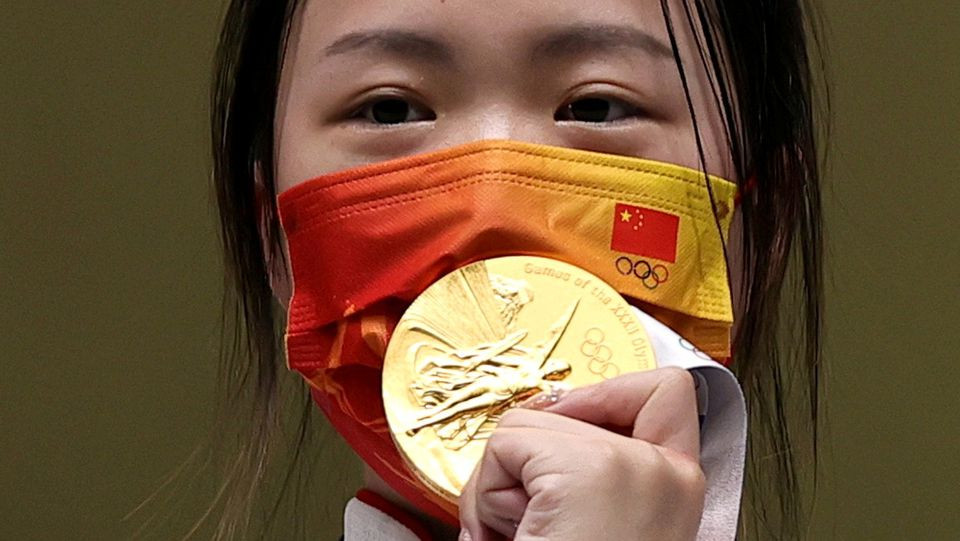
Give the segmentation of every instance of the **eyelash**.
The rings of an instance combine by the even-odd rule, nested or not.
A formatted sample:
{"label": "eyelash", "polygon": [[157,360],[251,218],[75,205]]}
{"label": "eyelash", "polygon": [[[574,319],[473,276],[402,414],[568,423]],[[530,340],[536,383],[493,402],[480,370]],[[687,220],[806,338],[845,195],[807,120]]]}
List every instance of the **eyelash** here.
{"label": "eyelash", "polygon": [[[554,115],[554,119],[559,122],[575,122],[587,124],[607,124],[623,122],[633,119],[642,118],[647,116],[645,110],[641,107],[626,100],[619,98],[603,94],[590,94],[577,97],[568,101],[557,110]],[[572,106],[578,103],[585,104],[588,102],[607,102],[607,115],[612,107],[618,107],[624,111],[623,115],[617,118],[610,120],[579,120],[575,118],[563,118],[564,112],[573,114]],[[590,104],[596,107],[597,103]]]}
{"label": "eyelash", "polygon": [[[436,114],[417,100],[411,99],[405,96],[393,93],[375,95],[369,97],[349,114],[349,119],[359,121],[378,126],[387,127],[414,122],[422,122],[436,120]],[[408,117],[410,113],[418,111],[423,114],[424,118],[413,120],[405,120],[398,122],[379,122],[374,118],[375,114],[372,108],[379,104],[391,103],[389,102],[396,102],[397,104],[404,105],[407,109],[404,116]],[[395,114],[398,111],[391,111]]]}
{"label": "eyelash", "polygon": [[[554,120],[558,122],[574,122],[584,124],[608,124],[629,121],[633,119],[648,117],[646,113],[642,107],[631,103],[626,100],[602,94],[580,96],[566,102],[557,109],[554,114]],[[391,94],[370,97],[352,112],[348,118],[380,127],[389,127],[418,122],[427,122],[436,120],[436,113],[417,101],[401,95]],[[572,108],[575,104],[579,103],[595,109],[589,113],[596,114],[598,106],[602,108],[603,104],[596,102],[607,102],[607,109],[603,116],[608,116],[610,109],[617,107],[625,112],[623,116],[610,120],[586,120],[574,118],[565,118],[565,113],[572,117],[576,115]],[[401,115],[405,118],[394,122],[386,121],[378,121],[376,112],[373,108],[384,103],[394,107],[401,106],[406,109],[388,111],[380,111],[396,118]],[[422,118],[408,120],[411,113]]]}

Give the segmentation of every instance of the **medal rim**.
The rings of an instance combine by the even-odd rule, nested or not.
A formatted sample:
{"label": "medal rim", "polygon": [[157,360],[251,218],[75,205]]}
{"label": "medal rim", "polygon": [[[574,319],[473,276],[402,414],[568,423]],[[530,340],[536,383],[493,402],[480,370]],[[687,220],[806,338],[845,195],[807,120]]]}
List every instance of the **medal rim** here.
{"label": "medal rim", "polygon": [[[507,260],[518,261],[527,261],[544,265],[558,265],[569,267],[571,271],[582,275],[602,285],[615,301],[629,309],[630,318],[636,323],[646,343],[645,348],[650,366],[639,371],[655,369],[658,364],[649,333],[643,323],[634,311],[635,307],[611,285],[596,275],[576,265],[560,260],[542,256],[524,255],[509,255],[476,260],[461,266],[445,274],[433,282],[418,295],[406,309],[396,325],[385,350],[381,386],[381,397],[383,401],[386,424],[393,442],[408,468],[421,482],[444,500],[454,504],[458,502],[459,494],[448,490],[421,469],[406,448],[399,435],[403,430],[394,426],[397,421],[390,412],[390,405],[398,400],[387,393],[387,373],[392,371],[395,364],[404,362],[403,355],[395,353],[395,349],[402,341],[400,332],[404,334],[411,331],[402,331],[404,322],[409,321],[408,315],[414,311],[418,302],[429,290],[467,268],[479,264],[489,265],[498,262],[503,263]],[[414,436],[406,436],[406,441],[411,442]],[[449,450],[448,454],[458,453],[458,450]],[[398,366],[395,370],[404,370]],[[512,275],[508,278],[518,278]]]}

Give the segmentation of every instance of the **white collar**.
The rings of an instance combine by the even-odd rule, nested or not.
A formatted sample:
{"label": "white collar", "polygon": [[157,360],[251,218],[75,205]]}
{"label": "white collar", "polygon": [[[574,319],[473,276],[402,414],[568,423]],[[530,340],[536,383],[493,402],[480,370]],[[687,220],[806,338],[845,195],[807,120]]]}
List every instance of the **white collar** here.
{"label": "white collar", "polygon": [[347,504],[344,513],[344,541],[420,541],[419,537],[411,530],[386,513],[353,497]]}

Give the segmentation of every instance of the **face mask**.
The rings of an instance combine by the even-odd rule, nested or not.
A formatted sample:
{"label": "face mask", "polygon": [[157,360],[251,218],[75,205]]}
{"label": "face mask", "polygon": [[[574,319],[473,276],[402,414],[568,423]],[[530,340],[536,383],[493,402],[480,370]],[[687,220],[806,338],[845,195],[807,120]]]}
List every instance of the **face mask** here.
{"label": "face mask", "polygon": [[508,141],[482,141],[444,150],[329,174],[291,188],[278,196],[280,219],[287,237],[294,289],[289,308],[286,341],[288,365],[310,382],[314,399],[351,446],[390,485],[419,509],[454,522],[456,510],[421,484],[398,453],[385,420],[381,392],[383,358],[391,332],[408,305],[437,278],[474,261],[505,255],[535,255],[568,262],[599,276],[637,306],[670,327],[714,359],[729,359],[732,310],[724,250],[736,189],[732,183],[710,176],[710,191],[704,174],[687,168],[628,157]]}

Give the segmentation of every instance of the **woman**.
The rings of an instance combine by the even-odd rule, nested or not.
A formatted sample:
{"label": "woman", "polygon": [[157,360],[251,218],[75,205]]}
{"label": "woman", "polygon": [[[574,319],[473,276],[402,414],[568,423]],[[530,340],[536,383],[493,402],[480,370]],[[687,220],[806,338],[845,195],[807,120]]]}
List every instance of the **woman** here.
{"label": "woman", "polygon": [[[821,278],[818,171],[807,32],[810,11],[802,2],[757,3],[670,0],[524,1],[475,2],[412,0],[399,4],[386,0],[235,1],[228,8],[219,50],[213,108],[214,170],[227,263],[236,292],[243,339],[228,355],[235,367],[226,384],[232,396],[248,396],[257,406],[254,427],[232,477],[221,531],[228,536],[242,523],[261,482],[259,473],[276,444],[272,424],[284,362],[276,341],[291,291],[276,195],[320,175],[483,140],[506,139],[649,159],[707,172],[737,182],[741,196],[726,247],[735,316],[733,368],[744,387],[751,423],[745,535],[796,538],[802,530],[803,494],[796,470],[806,448],[815,449],[820,342]],[[671,411],[653,416],[652,425],[672,432],[657,443],[636,434],[631,442],[618,441],[612,460],[654,451],[663,459],[621,485],[597,483],[597,470],[569,480],[570,486],[592,486],[589,510],[574,508],[585,503],[550,499],[556,514],[546,521],[549,532],[604,531],[607,538],[692,538],[696,533],[705,489],[697,465],[696,402],[692,381],[671,371],[657,371],[619,383],[641,395],[663,386]],[[505,507],[527,509],[509,521],[465,491],[464,536],[489,540],[494,534],[523,536],[536,511],[529,492]],[[601,439],[609,437],[573,410],[558,406],[552,413],[524,411],[511,416],[512,423],[530,435],[554,422]],[[575,445],[544,452],[546,461],[575,460],[591,446]],[[428,516],[418,516],[439,536],[453,535]],[[369,486],[384,494],[390,490],[372,474]],[[778,333],[788,324],[791,343],[781,346]],[[590,391],[594,403],[601,403],[610,389]],[[790,267],[798,278],[783,287]]]}

